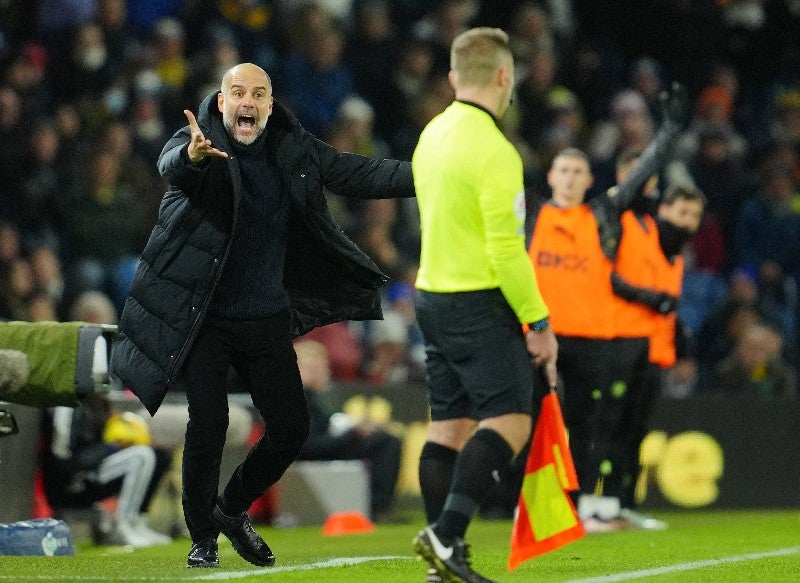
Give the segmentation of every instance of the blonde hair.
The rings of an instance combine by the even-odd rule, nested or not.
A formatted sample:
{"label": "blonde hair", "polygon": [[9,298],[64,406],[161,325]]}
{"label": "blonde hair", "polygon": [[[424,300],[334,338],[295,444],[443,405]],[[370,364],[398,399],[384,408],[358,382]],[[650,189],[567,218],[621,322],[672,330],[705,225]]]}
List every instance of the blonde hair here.
{"label": "blonde hair", "polygon": [[455,74],[458,83],[467,86],[486,86],[500,67],[514,62],[509,46],[509,36],[500,28],[478,27],[469,30],[459,35],[452,43],[450,65]]}

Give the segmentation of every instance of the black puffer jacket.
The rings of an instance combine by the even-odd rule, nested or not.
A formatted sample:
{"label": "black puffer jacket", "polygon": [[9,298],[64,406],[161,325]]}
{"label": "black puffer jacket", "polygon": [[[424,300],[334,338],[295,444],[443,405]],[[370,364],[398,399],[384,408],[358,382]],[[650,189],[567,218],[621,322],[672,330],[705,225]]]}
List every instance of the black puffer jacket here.
{"label": "black puffer jacket", "polygon": [[[153,415],[170,387],[180,381],[180,370],[200,326],[227,257],[234,219],[241,195],[241,179],[235,159],[207,158],[202,164],[190,164],[186,151],[191,132],[187,126],[177,132],[166,144],[159,159],[159,170],[171,186],[162,199],[158,219],[145,248],[120,321],[120,334],[112,355],[112,370],[126,387],[130,388]],[[413,197],[414,189],[410,163],[393,160],[378,160],[338,151],[306,132],[292,115],[276,101],[267,126],[267,147],[273,152],[291,201],[284,283],[291,302],[293,334],[300,335],[315,327],[343,320],[381,319],[379,288],[387,280],[374,263],[333,222],[323,194],[323,186],[335,194],[365,198]],[[216,148],[232,153],[214,92],[202,102],[197,120],[201,130]]]}

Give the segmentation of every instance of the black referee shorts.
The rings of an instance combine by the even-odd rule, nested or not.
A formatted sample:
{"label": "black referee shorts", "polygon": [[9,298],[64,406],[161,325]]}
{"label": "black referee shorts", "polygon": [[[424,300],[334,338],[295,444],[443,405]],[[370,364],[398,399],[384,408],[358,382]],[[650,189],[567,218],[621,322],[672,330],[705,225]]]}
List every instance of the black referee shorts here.
{"label": "black referee shorts", "polygon": [[471,292],[439,293],[420,291],[416,301],[417,320],[426,340],[426,381],[432,421],[464,418],[480,420],[512,413],[531,414],[535,380],[534,367],[526,348],[520,322],[498,288]]}

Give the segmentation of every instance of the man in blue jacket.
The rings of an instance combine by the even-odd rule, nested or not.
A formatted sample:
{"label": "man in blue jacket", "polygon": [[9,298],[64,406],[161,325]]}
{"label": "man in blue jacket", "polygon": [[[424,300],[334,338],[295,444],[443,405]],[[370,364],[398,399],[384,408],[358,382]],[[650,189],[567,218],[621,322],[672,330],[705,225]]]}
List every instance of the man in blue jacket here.
{"label": "man in blue jacket", "polygon": [[[313,328],[336,321],[381,318],[379,288],[388,278],[340,231],[326,205],[323,186],[336,194],[367,198],[413,197],[414,193],[410,164],[394,160],[379,160],[337,151],[305,131],[294,117],[272,97],[271,79],[260,67],[245,62],[230,69],[223,77],[221,90],[205,98],[197,115],[185,110],[189,124],[167,141],[158,161],[160,173],[169,183],[156,224],[146,246],[120,322],[120,337],[112,359],[112,369],[154,415],[169,388],[179,386],[186,392],[189,411],[183,462],[183,506],[193,545],[188,557],[189,567],[218,567],[217,535],[223,532],[243,559],[260,566],[272,566],[276,560],[271,550],[252,528],[246,509],[279,479],[298,454],[309,432],[309,418],[291,339]],[[228,420],[225,382],[230,366],[238,372],[267,428],[218,497],[219,468]]]}

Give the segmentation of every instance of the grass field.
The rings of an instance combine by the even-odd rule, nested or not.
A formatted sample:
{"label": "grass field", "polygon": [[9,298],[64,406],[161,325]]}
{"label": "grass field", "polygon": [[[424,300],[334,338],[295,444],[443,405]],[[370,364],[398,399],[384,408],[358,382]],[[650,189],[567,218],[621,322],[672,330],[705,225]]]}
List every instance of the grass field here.
{"label": "grass field", "polygon": [[[689,512],[653,513],[668,522],[671,528],[661,532],[629,531],[589,535],[556,551],[527,562],[512,573],[506,570],[511,522],[474,521],[467,536],[472,545],[475,569],[498,582],[552,582],[591,583],[644,580],[655,582],[800,582],[800,510],[787,511]],[[379,525],[373,533],[324,538],[318,528],[307,527],[290,529],[258,528],[279,558],[275,568],[259,570],[240,559],[224,537],[220,537],[221,569],[189,570],[184,566],[190,542],[182,538],[167,546],[131,551],[117,547],[96,547],[81,541],[74,557],[0,557],[0,580],[18,583],[37,581],[69,582],[78,581],[258,581],[348,583],[372,582],[387,583],[423,582],[425,566],[410,555],[410,541],[422,524],[422,516],[414,514],[406,524]]]}

